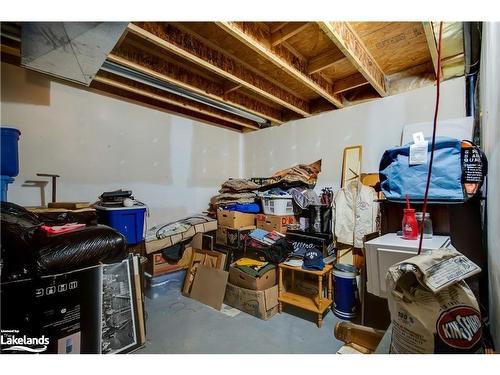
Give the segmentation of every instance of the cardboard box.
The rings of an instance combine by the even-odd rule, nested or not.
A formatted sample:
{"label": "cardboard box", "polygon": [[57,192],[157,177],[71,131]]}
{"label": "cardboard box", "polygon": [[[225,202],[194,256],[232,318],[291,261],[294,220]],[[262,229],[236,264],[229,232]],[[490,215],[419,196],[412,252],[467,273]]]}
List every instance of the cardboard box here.
{"label": "cardboard box", "polygon": [[297,224],[297,217],[292,215],[273,215],[257,214],[256,217],[256,224],[257,228],[263,229],[270,232],[275,231],[285,234],[287,230],[287,225],[292,224]]}
{"label": "cardboard box", "polygon": [[237,268],[235,264],[231,264],[229,268],[229,282],[234,285],[240,287],[252,290],[256,290],[260,291],[271,288],[271,287],[277,285],[276,268],[270,270],[260,277],[254,277],[248,274]]}
{"label": "cardboard box", "polygon": [[225,227],[220,226],[217,228],[216,235],[216,244],[227,246],[227,228]]}
{"label": "cardboard box", "polygon": [[278,312],[278,286],[276,285],[268,289],[261,291],[256,291],[243,288],[234,285],[229,282],[227,285],[224,302],[229,305],[249,314],[264,320],[267,320]]}
{"label": "cardboard box", "polygon": [[256,228],[254,225],[244,227],[238,229],[226,227],[219,226],[217,230],[216,237],[216,243],[222,245],[230,247],[236,249],[243,249],[244,245],[244,236],[246,235]]}
{"label": "cardboard box", "polygon": [[[181,258],[175,263],[166,259],[161,251],[146,255],[148,261],[144,270],[151,276],[156,276],[186,268],[188,267],[192,257],[193,249],[197,249],[202,248],[212,250],[213,246],[213,238],[210,236],[200,232],[194,235],[189,243],[185,245],[185,250]],[[184,246],[183,244],[176,244],[175,246]]]}
{"label": "cardboard box", "polygon": [[169,262],[164,256],[162,252],[147,255],[148,261],[145,268],[145,271],[152,276],[156,276],[186,268],[188,267],[193,251],[192,247],[186,247],[182,256],[180,260],[176,263]]}
{"label": "cardboard box", "polygon": [[251,214],[234,211],[219,210],[217,213],[217,221],[219,226],[230,228],[237,229],[244,227],[255,225],[255,215]]}
{"label": "cardboard box", "polygon": [[245,236],[249,234],[252,231],[256,229],[255,225],[244,227],[237,229],[227,228],[227,241],[226,246],[236,249],[243,249],[244,245],[244,240]]}
{"label": "cardboard box", "polygon": [[180,242],[188,240],[194,236],[198,233],[204,233],[217,230],[217,220],[213,220],[207,222],[194,225],[190,227],[187,231],[160,239],[151,241],[145,243],[146,249],[146,253],[149,254],[159,251],[163,249],[174,245]]}

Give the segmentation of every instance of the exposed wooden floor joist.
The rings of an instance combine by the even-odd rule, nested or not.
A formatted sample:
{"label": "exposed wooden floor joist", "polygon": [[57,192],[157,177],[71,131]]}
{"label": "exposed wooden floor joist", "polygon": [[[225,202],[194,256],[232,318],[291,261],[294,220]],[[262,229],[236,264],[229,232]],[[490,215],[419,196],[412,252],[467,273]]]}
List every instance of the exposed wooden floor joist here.
{"label": "exposed wooden floor joist", "polygon": [[289,22],[277,31],[271,33],[271,45],[272,47],[276,46],[281,43],[285,42],[285,41],[298,33],[308,26],[308,22]]}
{"label": "exposed wooden floor joist", "polygon": [[[422,24],[427,42],[433,65],[436,77],[438,76],[437,72],[438,66],[438,56],[437,45],[433,29],[432,22],[422,22]],[[442,77],[442,70],[439,72],[441,77]]]}
{"label": "exposed wooden floor joist", "polygon": [[149,41],[160,47],[165,49],[218,74],[259,94],[281,105],[306,117],[310,115],[308,105],[308,103],[299,98],[295,97],[284,90],[274,85],[265,79],[246,69],[229,56],[225,55],[206,46],[191,36],[184,33],[171,25],[160,25],[148,23],[141,23],[140,26],[133,24],[129,24],[128,31]]}
{"label": "exposed wooden floor joist", "polygon": [[318,73],[323,70],[333,65],[339,61],[339,60],[346,59],[344,55],[340,50],[336,49],[337,50],[328,50],[316,56],[309,60],[308,67],[308,73],[311,74]]}
{"label": "exposed wooden floor joist", "polygon": [[386,81],[385,76],[375,60],[372,56],[356,33],[352,29],[347,22],[318,22],[319,26],[359,71],[365,78],[381,96],[387,96]]}
{"label": "exposed wooden floor joist", "polygon": [[336,81],[334,85],[334,92],[337,94],[356,88],[369,84],[368,82],[361,73],[357,73],[357,74],[352,75],[345,78],[341,80]]}
{"label": "exposed wooden floor joist", "polygon": [[323,97],[339,108],[343,106],[341,100],[333,93],[333,89],[329,83],[319,75],[313,76],[308,74],[306,66],[301,67],[293,63],[293,59],[287,51],[279,46],[271,49],[271,42],[258,34],[252,29],[250,25],[234,22],[216,22],[220,27],[265,58]]}
{"label": "exposed wooden floor joist", "polygon": [[[132,70],[127,72],[108,64],[100,70],[91,86],[103,92],[148,106],[233,130],[247,132],[374,99],[403,92],[434,83],[437,63],[437,44],[432,22],[225,22],[135,22],[130,24],[107,58],[108,62]],[[445,34],[443,39],[442,78],[447,79],[463,75],[464,63],[461,36],[461,23],[449,23],[454,31]],[[0,24],[2,31],[1,55],[4,62],[20,66],[20,43],[22,23],[7,23]]]}

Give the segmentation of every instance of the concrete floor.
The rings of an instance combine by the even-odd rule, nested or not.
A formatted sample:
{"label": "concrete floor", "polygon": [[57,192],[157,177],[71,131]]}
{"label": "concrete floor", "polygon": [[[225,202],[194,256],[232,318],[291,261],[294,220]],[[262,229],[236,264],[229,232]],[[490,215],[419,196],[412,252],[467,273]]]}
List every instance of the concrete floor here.
{"label": "concrete floor", "polygon": [[210,307],[190,298],[184,297],[180,292],[180,283],[170,283],[164,295],[154,299],[146,298],[147,324],[147,341],[145,346],[135,353],[169,354],[192,353],[190,354],[213,353],[225,354],[230,353],[253,354],[283,353],[287,354],[302,353],[335,353],[343,344],[333,336],[334,325],[340,320],[330,311],[326,314],[321,328],[316,327],[314,315],[295,308],[286,308],[283,314],[277,314],[267,321],[262,320],[242,312],[232,318]]}

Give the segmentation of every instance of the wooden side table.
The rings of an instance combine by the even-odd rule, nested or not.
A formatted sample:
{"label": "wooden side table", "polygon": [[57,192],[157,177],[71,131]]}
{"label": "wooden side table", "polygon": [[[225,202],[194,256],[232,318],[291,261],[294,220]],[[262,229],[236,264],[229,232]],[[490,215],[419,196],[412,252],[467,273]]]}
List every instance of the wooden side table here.
{"label": "wooden side table", "polygon": [[[321,327],[324,313],[333,303],[332,282],[332,273],[333,265],[327,264],[321,271],[317,270],[306,270],[299,267],[295,267],[280,263],[279,266],[278,303],[279,313],[282,313],[282,303],[288,304],[313,312],[317,314],[317,323],[318,327]],[[317,276],[318,284],[318,291],[317,295],[308,295],[295,289],[295,271]],[[291,290],[285,290],[283,280],[283,274],[286,270],[291,271]],[[326,299],[323,295],[323,279],[326,275],[327,279],[327,294]]]}

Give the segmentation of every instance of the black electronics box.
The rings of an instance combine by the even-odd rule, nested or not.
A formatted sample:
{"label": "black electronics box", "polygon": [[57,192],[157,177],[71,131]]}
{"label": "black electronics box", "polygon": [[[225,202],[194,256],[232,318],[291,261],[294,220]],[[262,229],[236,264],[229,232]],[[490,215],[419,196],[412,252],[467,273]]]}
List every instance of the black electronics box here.
{"label": "black electronics box", "polygon": [[288,230],[286,234],[286,238],[292,243],[294,250],[304,247],[308,248],[312,245],[323,251],[323,256],[326,257],[335,254],[335,250],[333,240],[333,235],[330,233],[326,234],[318,233],[310,233],[301,231],[293,230]]}

